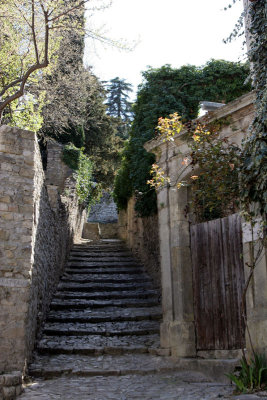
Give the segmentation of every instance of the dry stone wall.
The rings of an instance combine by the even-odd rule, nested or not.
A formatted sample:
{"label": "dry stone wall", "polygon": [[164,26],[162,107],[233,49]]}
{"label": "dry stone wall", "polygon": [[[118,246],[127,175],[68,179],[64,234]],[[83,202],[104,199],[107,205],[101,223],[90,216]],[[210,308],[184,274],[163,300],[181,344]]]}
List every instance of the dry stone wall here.
{"label": "dry stone wall", "polygon": [[[0,126],[0,285],[0,372],[24,371],[30,358],[37,332],[48,309],[52,294],[63,271],[65,261],[74,238],[80,236],[85,216],[73,191],[73,186],[70,178],[66,192],[63,183],[57,180],[55,186],[50,176],[49,186],[46,186],[44,173],[37,139],[34,133],[6,126]],[[50,147],[55,155],[54,161],[60,170],[61,159],[57,156],[62,150],[60,146],[52,143]],[[50,170],[54,162],[50,157]],[[69,196],[64,195],[65,191]]]}
{"label": "dry stone wall", "polygon": [[107,192],[103,192],[103,194],[99,202],[92,206],[92,207],[89,214],[88,221],[88,222],[109,223],[116,223],[118,220],[118,214],[116,205],[113,199],[111,194]]}

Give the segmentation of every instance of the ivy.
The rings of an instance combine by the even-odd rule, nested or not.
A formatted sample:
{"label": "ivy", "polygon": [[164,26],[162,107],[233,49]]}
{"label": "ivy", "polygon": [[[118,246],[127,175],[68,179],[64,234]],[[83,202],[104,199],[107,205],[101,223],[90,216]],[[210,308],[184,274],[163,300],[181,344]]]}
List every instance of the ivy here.
{"label": "ivy", "polygon": [[69,167],[75,171],[74,176],[76,180],[76,191],[80,204],[86,205],[88,209],[100,199],[102,191],[101,185],[100,185],[93,181],[93,171],[94,165],[88,156],[83,153],[83,148],[76,148],[73,144],[69,144],[64,147],[62,159]]}
{"label": "ivy", "polygon": [[253,82],[256,93],[256,100],[255,104],[256,112],[253,122],[250,128],[250,133],[244,144],[244,164],[241,175],[242,193],[243,202],[247,204],[254,203],[256,214],[266,215],[267,211],[267,117],[267,4],[265,0],[257,0],[250,3],[248,10],[250,21],[249,33],[250,39],[250,49],[248,54],[252,69]]}

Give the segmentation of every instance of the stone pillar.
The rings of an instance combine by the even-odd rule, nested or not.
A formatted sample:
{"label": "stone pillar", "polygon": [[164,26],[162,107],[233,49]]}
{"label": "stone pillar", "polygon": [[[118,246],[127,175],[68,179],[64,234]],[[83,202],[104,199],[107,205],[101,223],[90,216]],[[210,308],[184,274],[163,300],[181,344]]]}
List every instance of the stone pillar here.
{"label": "stone pillar", "polygon": [[160,166],[171,179],[171,184],[160,189],[157,194],[158,207],[159,227],[162,283],[162,294],[163,322],[161,325],[161,346],[170,350],[172,356],[187,357],[196,356],[193,302],[192,275],[190,245],[190,240],[189,221],[185,211],[188,203],[188,192],[187,188],[177,189],[175,182],[177,178],[177,172],[181,167],[181,156],[176,153],[176,148],[175,144],[161,144],[161,151],[158,155],[157,160]]}
{"label": "stone pillar", "polygon": [[161,335],[160,333],[161,345],[164,348],[171,349],[170,326],[174,319],[173,310],[173,297],[172,274],[171,255],[170,230],[169,197],[169,189],[166,187],[158,191],[157,197],[158,205],[159,240],[160,246],[161,277],[162,291],[162,305],[163,321],[161,325]]}
{"label": "stone pillar", "polygon": [[[246,265],[251,264],[252,252],[257,256],[259,248],[262,249],[257,262],[253,277],[252,277],[247,294],[246,300],[247,318],[248,327],[254,349],[259,352],[266,352],[267,356],[267,254],[266,247],[262,247],[262,244],[257,236],[259,236],[259,225],[257,224],[254,228],[254,237],[255,241],[253,245],[251,230],[247,224],[243,224],[243,238],[244,260],[246,279],[251,271]],[[247,349],[251,350],[251,344],[247,330],[246,335],[246,345]]]}

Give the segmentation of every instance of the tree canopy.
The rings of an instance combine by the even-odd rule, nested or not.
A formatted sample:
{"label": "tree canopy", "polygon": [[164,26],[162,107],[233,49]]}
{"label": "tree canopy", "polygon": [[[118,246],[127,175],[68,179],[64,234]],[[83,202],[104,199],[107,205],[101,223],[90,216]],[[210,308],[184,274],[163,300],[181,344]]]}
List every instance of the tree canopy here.
{"label": "tree canopy", "polygon": [[107,99],[106,103],[107,109],[107,114],[115,118],[117,125],[117,132],[120,137],[125,139],[128,135],[130,125],[132,118],[132,104],[129,100],[129,95],[132,91],[132,85],[128,83],[123,79],[116,77],[105,84],[107,91]]}

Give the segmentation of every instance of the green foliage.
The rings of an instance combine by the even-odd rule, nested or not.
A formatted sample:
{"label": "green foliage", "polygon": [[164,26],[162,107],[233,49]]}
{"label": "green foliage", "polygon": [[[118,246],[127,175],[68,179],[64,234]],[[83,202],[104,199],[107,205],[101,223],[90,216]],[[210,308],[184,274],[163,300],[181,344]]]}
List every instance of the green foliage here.
{"label": "green foliage", "polygon": [[93,175],[94,167],[92,162],[88,156],[83,153],[84,148],[76,148],[73,144],[68,144],[64,148],[62,159],[69,167],[75,171],[74,175],[76,180],[76,192],[78,196],[79,202],[86,205],[89,209],[101,196],[102,190],[101,185],[96,184],[93,180]]}
{"label": "green foliage", "polygon": [[102,189],[101,185],[97,184],[92,180],[93,172],[93,164],[89,158],[81,152],[80,157],[79,163],[79,167],[76,174],[76,190],[80,203],[87,205],[88,209],[100,199],[102,193]]}
{"label": "green foliage", "polygon": [[265,389],[267,386],[267,360],[265,354],[259,354],[255,353],[252,358],[249,362],[243,357],[241,361],[241,365],[237,368],[235,373],[225,375],[236,385],[236,390],[241,393],[245,393]]}
{"label": "green foliage", "polygon": [[121,138],[126,139],[128,136],[130,125],[132,118],[132,104],[129,100],[129,93],[132,92],[132,85],[128,83],[123,79],[117,77],[109,81],[106,85],[107,93],[107,99],[106,103],[107,109],[107,114],[114,118],[114,120],[117,126],[117,133]]}
{"label": "green foliage", "polygon": [[256,92],[256,114],[250,130],[250,134],[244,144],[244,165],[241,176],[242,190],[243,201],[247,204],[253,202],[255,207],[255,213],[263,215],[267,213],[267,118],[267,38],[266,31],[267,9],[266,1],[259,0],[254,2],[250,3],[249,10],[250,24],[249,33],[251,40],[251,49],[249,52],[249,57],[253,70],[253,82]]}
{"label": "green foliage", "polygon": [[121,166],[116,175],[115,178],[114,182],[114,186],[113,197],[116,203],[119,210],[123,210],[127,208],[127,202],[131,196],[133,191],[131,184],[130,173],[129,163],[126,157],[124,156],[123,155]]}
{"label": "green foliage", "polygon": [[62,159],[66,165],[67,165],[72,169],[76,171],[79,167],[80,156],[82,152],[82,150],[81,149],[76,147],[71,143],[63,147],[64,148],[62,158]]}
{"label": "green foliage", "polygon": [[195,164],[201,170],[195,176],[192,171],[191,179],[192,197],[192,207],[196,216],[197,222],[202,222],[227,216],[237,211],[240,197],[239,176],[240,168],[242,164],[242,153],[239,147],[229,142],[227,138],[221,139],[216,130],[212,132],[212,126],[204,127],[199,126],[191,141],[189,143],[189,147],[191,151],[190,157],[191,161],[189,165],[194,168]]}
{"label": "green foliage", "polygon": [[[173,182],[157,164],[153,164],[151,171],[153,179],[146,182],[152,187],[159,188],[166,185],[177,186],[178,190],[181,186],[191,186],[191,199],[190,203],[195,216],[198,223],[224,217],[237,211],[240,196],[239,177],[240,168],[242,165],[242,153],[241,149],[226,138],[220,138],[219,131],[222,126],[218,121],[212,122],[212,124],[206,116],[206,123],[197,121],[188,123],[183,127],[188,129],[186,136],[189,150],[188,154],[184,156],[182,163],[184,166],[181,171],[181,175],[189,168],[190,174],[187,179],[180,181],[180,176],[176,177]],[[173,140],[173,136],[179,134],[183,128],[180,117],[175,113],[168,118],[160,118],[157,129],[163,141],[169,141]]]}
{"label": "green foliage", "polygon": [[[203,68],[190,65],[184,66],[178,69],[174,69],[167,65],[157,69],[150,68],[143,73],[144,81],[139,87],[136,103],[134,105],[134,118],[130,132],[129,144],[124,155],[128,162],[128,175],[131,180],[132,194],[136,194],[136,209],[141,216],[149,215],[157,211],[155,190],[147,187],[147,181],[151,179],[151,166],[155,160],[154,155],[147,153],[143,147],[144,143],[155,137],[155,130],[160,116],[164,118],[176,112],[181,115],[184,122],[198,117],[199,103],[204,100],[217,102],[230,101],[250,90],[250,84],[243,84],[249,74],[249,68],[247,64],[236,63],[220,60],[210,60]],[[121,191],[117,186],[120,182],[116,181],[115,192]]]}

